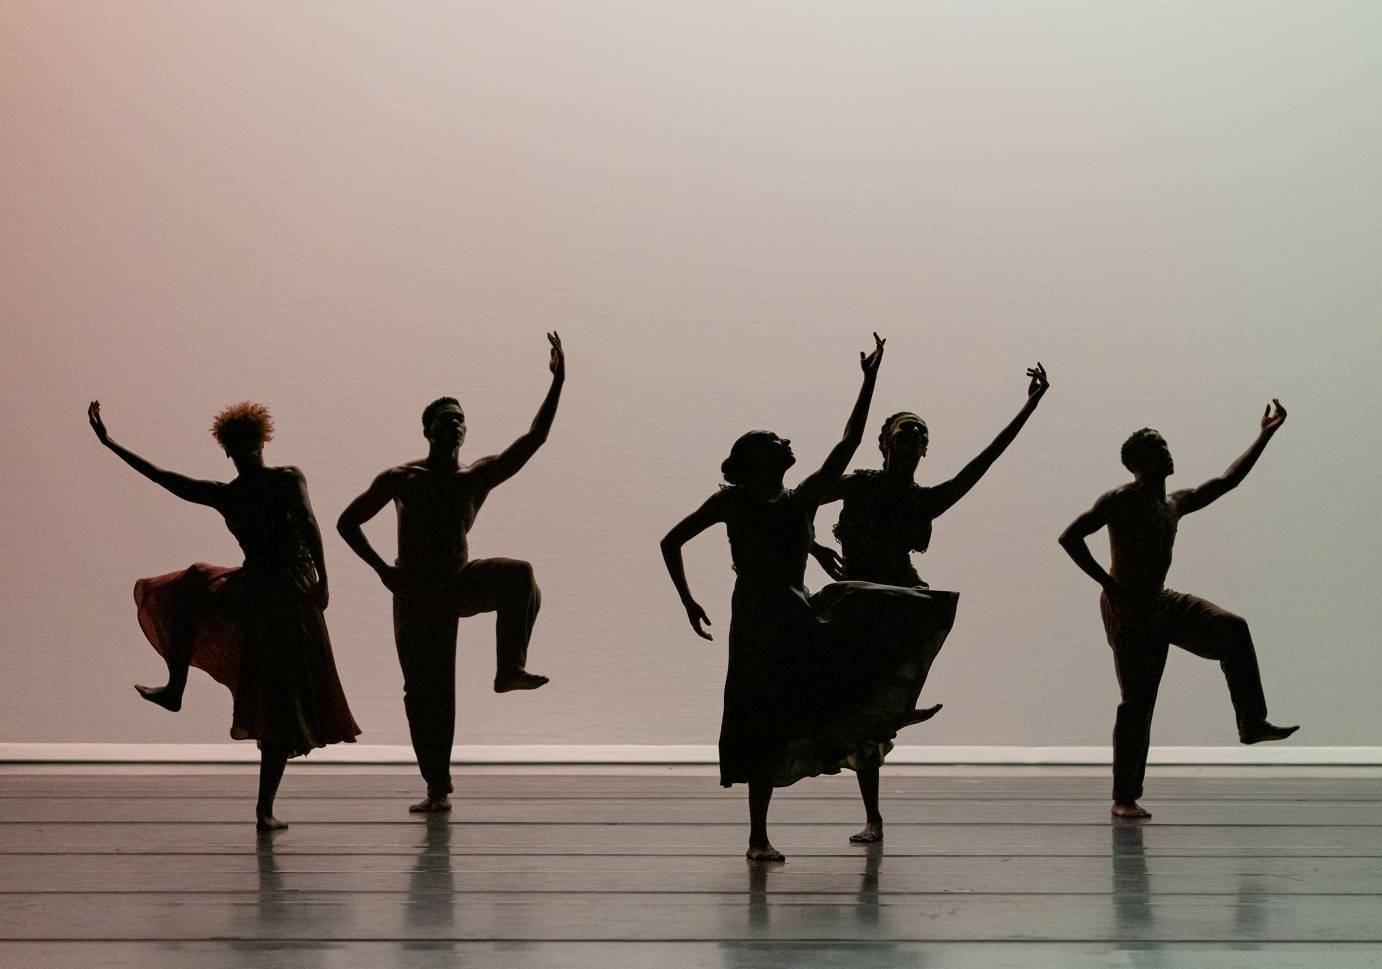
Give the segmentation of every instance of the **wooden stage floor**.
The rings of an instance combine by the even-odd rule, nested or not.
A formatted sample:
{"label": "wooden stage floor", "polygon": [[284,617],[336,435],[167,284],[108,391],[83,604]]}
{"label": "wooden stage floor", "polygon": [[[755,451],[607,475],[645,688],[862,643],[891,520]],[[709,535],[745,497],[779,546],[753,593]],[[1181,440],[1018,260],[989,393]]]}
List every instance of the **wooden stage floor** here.
{"label": "wooden stage floor", "polygon": [[1156,816],[1145,824],[1109,823],[1104,770],[884,770],[885,845],[872,849],[846,843],[862,820],[852,776],[821,778],[778,792],[772,812],[774,842],[790,859],[779,867],[745,862],[746,801],[742,788],[723,792],[711,771],[651,769],[591,774],[538,769],[458,773],[454,813],[432,821],[405,813],[420,785],[410,770],[289,766],[278,806],[290,830],[262,838],[252,828],[254,774],[239,768],[0,768],[0,967],[345,967],[558,967],[562,969],[824,967],[1269,967],[1345,968],[1382,966],[1382,770],[1153,770],[1145,802]]}

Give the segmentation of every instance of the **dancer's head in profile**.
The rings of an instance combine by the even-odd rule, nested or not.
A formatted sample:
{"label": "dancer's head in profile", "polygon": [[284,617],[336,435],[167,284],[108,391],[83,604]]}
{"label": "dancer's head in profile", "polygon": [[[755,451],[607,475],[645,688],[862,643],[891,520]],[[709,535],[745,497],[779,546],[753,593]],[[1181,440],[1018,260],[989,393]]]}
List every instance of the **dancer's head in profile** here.
{"label": "dancer's head in profile", "polygon": [[215,416],[210,431],[226,454],[239,468],[263,464],[263,448],[273,435],[274,423],[267,409],[262,405],[248,401],[244,401],[226,407]]}
{"label": "dancer's head in profile", "polygon": [[795,456],[789,441],[770,431],[762,430],[752,430],[740,436],[733,444],[729,456],[722,462],[721,473],[727,483],[755,490],[781,488],[783,474],[795,463]]}
{"label": "dancer's head in profile", "polygon": [[883,457],[883,465],[885,470],[898,465],[910,465],[913,469],[926,454],[929,441],[929,431],[925,421],[913,412],[901,411],[890,416],[884,421],[879,436],[878,445]]}
{"label": "dancer's head in profile", "polygon": [[1120,457],[1124,466],[1139,478],[1166,478],[1174,472],[1174,464],[1167,442],[1156,430],[1144,427],[1132,433],[1121,446]]}
{"label": "dancer's head in profile", "polygon": [[424,437],[435,447],[458,448],[464,441],[466,432],[465,415],[459,402],[455,397],[443,396],[429,403],[424,409],[421,416]]}

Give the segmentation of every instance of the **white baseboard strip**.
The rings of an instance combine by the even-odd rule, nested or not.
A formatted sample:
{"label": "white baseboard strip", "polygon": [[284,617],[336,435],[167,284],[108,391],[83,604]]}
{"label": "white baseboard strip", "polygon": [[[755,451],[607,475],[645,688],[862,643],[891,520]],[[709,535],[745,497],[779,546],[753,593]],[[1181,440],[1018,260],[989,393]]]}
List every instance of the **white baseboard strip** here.
{"label": "white baseboard strip", "polygon": [[[703,765],[718,763],[715,745],[466,745],[453,748],[452,762],[462,765]],[[257,762],[259,753],[253,744],[110,744],[88,743],[0,743],[0,763],[175,764],[236,764]],[[1224,765],[1265,766],[1382,766],[1382,746],[1311,747],[1279,745],[1219,747],[1152,747],[1148,764],[1167,766]],[[1073,746],[1024,747],[1014,746],[897,746],[887,760],[895,765],[1097,765],[1110,764],[1110,748]],[[395,765],[416,763],[409,745],[339,744],[317,751],[298,763],[332,765]]]}

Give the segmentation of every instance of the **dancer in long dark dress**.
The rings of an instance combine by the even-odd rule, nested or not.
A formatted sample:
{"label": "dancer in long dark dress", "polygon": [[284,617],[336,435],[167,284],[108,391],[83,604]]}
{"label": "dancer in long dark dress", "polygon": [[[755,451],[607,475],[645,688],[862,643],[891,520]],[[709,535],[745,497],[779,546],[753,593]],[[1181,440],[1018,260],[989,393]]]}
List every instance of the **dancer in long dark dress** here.
{"label": "dancer in long dark dress", "polygon": [[[911,552],[924,553],[929,546],[933,521],[951,508],[972,489],[1017,436],[1050,385],[1041,362],[1026,371],[1029,381],[1027,400],[1012,421],[952,479],[928,488],[915,483],[915,472],[927,449],[929,438],[926,423],[912,411],[893,414],[883,424],[878,443],[884,459],[882,470],[859,470],[844,476],[824,501],[844,500],[840,517],[834,531],[842,546],[843,558],[828,546],[813,545],[812,553],[830,577],[928,589],[911,562]],[[883,839],[883,824],[879,804],[879,768],[891,747],[891,743],[870,745],[857,751],[853,761],[866,814],[865,827],[849,839],[855,843],[873,843]],[[917,720],[926,719],[940,710],[939,704],[917,713]]]}
{"label": "dancer in long dark dress", "polygon": [[[1284,740],[1299,728],[1270,724],[1255,648],[1245,619],[1206,600],[1165,588],[1180,519],[1210,504],[1240,485],[1288,415],[1276,398],[1264,410],[1255,442],[1221,475],[1194,487],[1166,493],[1166,480],[1175,470],[1168,444],[1153,428],[1136,430],[1123,444],[1120,458],[1135,479],[1106,493],[1067,527],[1058,540],[1078,567],[1102,586],[1100,606],[1121,695],[1113,733],[1113,784],[1111,814],[1117,818],[1143,819],[1151,816],[1138,802],[1142,794],[1154,706],[1171,643],[1219,664],[1227,682],[1242,744]],[[1112,561],[1106,572],[1088,549],[1086,537],[1107,527]]]}
{"label": "dancer in long dark dress", "polygon": [[911,715],[932,655],[940,643],[931,631],[949,627],[956,605],[952,595],[859,582],[832,583],[813,596],[804,589],[803,578],[816,508],[835,485],[861,440],[884,344],[875,334],[875,350],[861,357],[864,381],[842,437],[822,466],[792,491],[783,487],[783,473],[796,462],[789,442],[768,431],[752,431],[739,438],[721,467],[728,484],[678,524],[661,540],[662,554],[694,631],[707,640],[709,619],[689,591],[680,549],[687,541],[717,522],[726,524],[736,574],[719,750],[722,785],[748,783],[751,825],[747,858],[756,861],[784,861],[768,839],[766,820],[773,789],[809,776],[838,772],[859,745],[888,741]]}
{"label": "dancer in long dark dress", "polygon": [[244,553],[244,564],[238,569],[197,563],[190,568],[137,582],[134,591],[140,627],[167,664],[169,681],[162,687],[135,687],[143,698],[173,712],[179,711],[190,665],[202,669],[231,691],[234,700],[231,737],[256,740],[262,754],[255,822],[260,831],[287,828],[272,810],[287,759],[333,742],[352,742],[359,733],[340,685],[322,612],[329,599],[321,537],[308,498],[305,478],[297,467],[265,467],[262,450],[272,433],[272,421],[263,406],[245,403],[228,408],[216,417],[212,430],[238,471],[231,482],[197,480],[158,467],[110,439],[96,400],[88,408],[89,422],[98,439],[131,467],[182,500],[211,507],[219,512]]}

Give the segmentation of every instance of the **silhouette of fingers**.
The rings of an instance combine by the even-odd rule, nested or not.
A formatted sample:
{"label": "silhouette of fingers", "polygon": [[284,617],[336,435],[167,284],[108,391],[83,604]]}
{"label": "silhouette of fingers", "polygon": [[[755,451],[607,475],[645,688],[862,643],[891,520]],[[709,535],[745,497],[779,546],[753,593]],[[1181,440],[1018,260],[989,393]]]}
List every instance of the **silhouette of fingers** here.
{"label": "silhouette of fingers", "polygon": [[100,406],[99,401],[94,400],[89,404],[88,411],[89,424],[99,437],[105,434],[105,428],[100,413]]}

